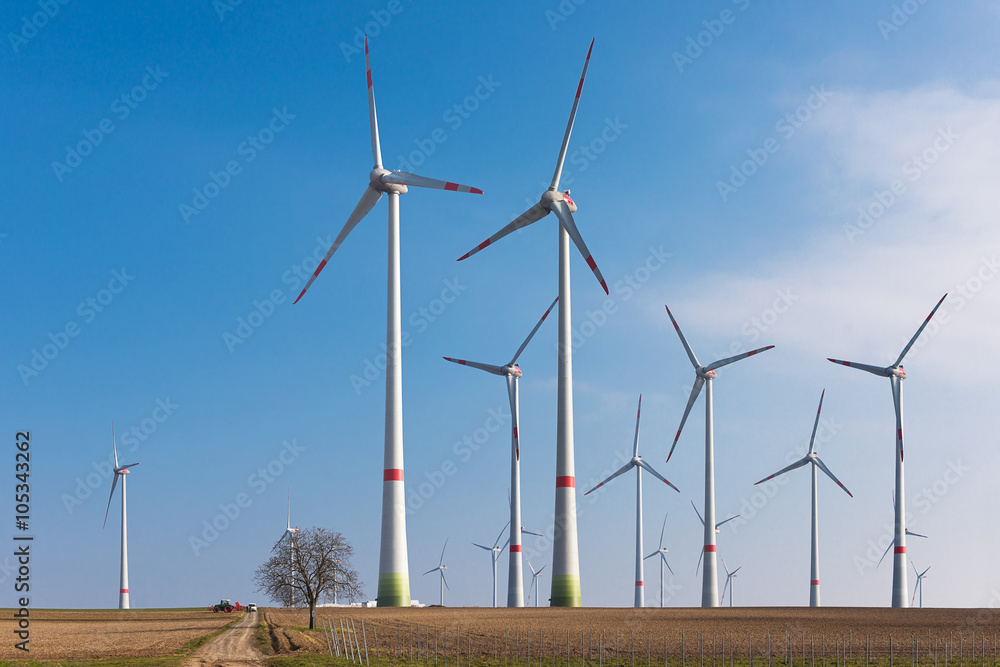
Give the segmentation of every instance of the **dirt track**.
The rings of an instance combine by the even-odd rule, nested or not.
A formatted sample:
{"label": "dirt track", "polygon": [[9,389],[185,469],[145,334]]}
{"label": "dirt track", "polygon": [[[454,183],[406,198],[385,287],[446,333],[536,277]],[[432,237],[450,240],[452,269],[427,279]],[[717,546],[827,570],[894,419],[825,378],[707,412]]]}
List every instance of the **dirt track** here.
{"label": "dirt track", "polygon": [[246,666],[261,667],[265,664],[263,655],[255,648],[253,639],[258,620],[258,613],[246,613],[239,622],[222,634],[209,641],[197,651],[184,663],[186,667],[227,667]]}

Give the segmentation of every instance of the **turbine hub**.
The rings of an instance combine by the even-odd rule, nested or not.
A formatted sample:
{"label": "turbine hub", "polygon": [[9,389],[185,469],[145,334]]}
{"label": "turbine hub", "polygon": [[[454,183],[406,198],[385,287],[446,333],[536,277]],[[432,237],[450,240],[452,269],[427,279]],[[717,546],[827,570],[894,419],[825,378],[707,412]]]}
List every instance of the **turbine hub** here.
{"label": "turbine hub", "polygon": [[393,173],[383,167],[379,167],[372,170],[369,177],[371,186],[377,191],[386,193],[405,194],[408,190],[406,185],[387,183],[383,181],[383,176]]}
{"label": "turbine hub", "polygon": [[126,475],[130,473],[130,471],[126,468],[116,468],[115,470],[114,468],[114,473],[121,475]]}
{"label": "turbine hub", "polygon": [[518,378],[522,377],[522,372],[516,363],[512,365],[507,365],[501,368],[501,370],[504,374]]}
{"label": "turbine hub", "polygon": [[715,370],[704,370],[704,367],[699,367],[696,371],[696,375],[705,379],[715,379],[717,376]]}

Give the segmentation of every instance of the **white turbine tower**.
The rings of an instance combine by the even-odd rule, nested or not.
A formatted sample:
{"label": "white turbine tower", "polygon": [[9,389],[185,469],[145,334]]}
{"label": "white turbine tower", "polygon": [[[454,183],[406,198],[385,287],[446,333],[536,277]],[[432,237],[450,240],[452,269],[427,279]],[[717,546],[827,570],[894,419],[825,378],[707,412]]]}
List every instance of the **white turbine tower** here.
{"label": "white turbine tower", "polygon": [[785,473],[811,463],[812,487],[811,551],[810,602],[810,607],[820,607],[818,524],[817,468],[821,470],[851,497],[851,493],[819,458],[815,451],[815,441],[825,390],[821,394],[810,440],[808,453],[802,459],[755,483],[760,484]]}
{"label": "white turbine tower", "polygon": [[523,573],[521,552],[521,531],[526,532],[521,525],[520,480],[519,463],[519,426],[518,385],[522,373],[516,362],[530,341],[547,317],[558,299],[557,297],[548,308],[508,363],[502,366],[445,357],[445,360],[479,369],[496,375],[505,377],[507,386],[512,418],[511,445],[511,463],[510,470],[512,495],[509,499],[510,511],[509,565],[507,607],[523,607]]}
{"label": "white turbine tower", "polygon": [[400,171],[389,172],[382,164],[372,76],[366,36],[365,48],[372,151],[374,166],[369,175],[370,181],[357,205],[326,254],[295,301],[299,301],[353,228],[368,214],[384,193],[388,195],[388,266],[387,289],[386,394],[381,539],[377,606],[410,606],[410,596],[406,539],[402,424],[400,270],[399,231],[399,195],[406,193],[409,186],[482,194],[481,190],[460,184],[432,179]]}
{"label": "white turbine tower", "polygon": [[[287,512],[286,529],[282,536],[278,542],[279,544],[287,538],[292,543],[292,547],[290,551],[289,569],[290,579],[294,577],[294,561],[295,557],[294,544],[294,536],[300,532],[300,529],[291,527],[290,520],[290,491],[289,489],[287,500]],[[294,599],[295,591],[294,587],[290,587],[290,598],[291,606],[295,607],[295,601]],[[334,601],[336,604],[336,592],[334,586]]]}
{"label": "white turbine tower", "polygon": [[[879,561],[876,567],[879,568],[885,557],[895,544],[895,540],[893,540],[887,547]],[[926,539],[928,536],[910,531],[907,527],[904,532],[905,536],[918,537]],[[892,499],[894,509],[895,507],[895,495],[893,493]]]}
{"label": "white turbine tower", "polygon": [[674,485],[656,471],[638,455],[638,447],[639,425],[641,413],[641,394],[637,410],[637,416],[633,447],[633,458],[617,471],[588,491],[584,495],[591,493],[615,478],[635,468],[636,472],[636,525],[634,607],[644,607],[644,588],[642,526],[642,470],[645,470],[675,490],[680,491]]}
{"label": "white turbine tower", "polygon": [[919,573],[911,558],[910,560],[911,564],[915,573],[917,580],[914,588],[914,592],[911,598],[910,605],[912,606],[913,601],[916,597],[919,589],[919,607],[922,608],[922,589],[923,579],[926,578],[926,574],[930,567]]}
{"label": "white turbine tower", "polygon": [[121,546],[119,600],[119,609],[130,609],[128,573],[127,529],[126,477],[130,472],[129,469],[140,464],[136,463],[119,466],[116,447],[116,439],[112,422],[114,460],[115,462],[113,482],[106,511],[106,516],[102,528],[106,524],[112,498],[119,479],[121,479],[121,497],[122,501],[121,518]]}
{"label": "white turbine tower", "polygon": [[528,566],[532,573],[532,581],[529,590],[529,599],[532,599],[532,588],[534,591],[534,606],[538,607],[538,592],[537,581],[538,577],[542,576],[542,572],[546,566],[544,565],[538,570],[536,571],[528,560]]}
{"label": "white turbine tower", "polygon": [[[718,535],[720,531],[720,526],[742,515],[737,514],[715,524],[714,531],[714,535]],[[705,527],[705,522],[697,508],[691,500],[692,507],[701,522]],[[696,575],[697,575],[705,552],[704,550],[700,553],[696,570]]]}
{"label": "white turbine tower", "polygon": [[705,496],[704,543],[703,552],[706,568],[703,574],[702,599],[702,607],[713,607],[719,605],[717,582],[716,545],[715,538],[717,527],[715,519],[714,441],[713,396],[712,391],[713,381],[716,377],[715,370],[724,366],[773,348],[772,345],[713,362],[705,367],[701,365],[681,331],[668,306],[667,312],[694,369],[696,375],[695,382],[667,459],[669,461],[691,409],[704,385],[706,394],[705,443]]}
{"label": "white turbine tower", "polygon": [[660,557],[660,607],[664,607],[664,577],[663,568],[665,564],[672,576],[674,574],[667,561],[666,556],[668,549],[663,546],[663,540],[665,528],[665,523],[667,519],[667,515],[665,512],[665,517],[663,522],[658,549],[650,554],[644,557],[644,560],[658,556]]}
{"label": "white turbine tower", "polygon": [[895,497],[900,500],[895,504],[894,531],[894,559],[892,597],[892,607],[908,607],[908,602],[904,596],[907,589],[906,552],[906,542],[903,449],[901,381],[907,377],[901,364],[905,356],[947,296],[946,293],[925,319],[893,364],[887,367],[880,367],[829,358],[831,362],[861,370],[890,379],[896,419],[895,476]]}
{"label": "white turbine tower", "polygon": [[555,531],[553,539],[553,565],[550,604],[557,607],[576,607],[582,604],[580,581],[575,484],[572,377],[572,346],[569,247],[571,238],[607,294],[608,288],[571,215],[578,209],[568,190],[559,193],[559,183],[593,45],[592,40],[582,72],[550,186],[537,203],[495,234],[458,259],[463,260],[508,234],[543,218],[551,211],[558,218],[559,268],[559,301],[557,399],[557,435],[555,498]]}
{"label": "white turbine tower", "polygon": [[443,558],[448,541],[446,538],[441,554],[438,566],[424,573],[426,575],[435,572],[439,572],[440,576],[440,606],[444,607],[444,591],[446,586],[450,590],[445,578],[445,571],[447,567],[443,562]]}
{"label": "white turbine tower", "polygon": [[727,575],[727,579],[720,600],[720,606],[725,598],[726,590],[728,589],[730,596],[730,602],[729,606],[733,607],[733,593],[734,587],[732,581],[736,576],[738,571],[743,567],[741,566],[730,572],[725,564],[724,560],[720,557]]}
{"label": "white turbine tower", "polygon": [[473,545],[490,552],[491,558],[493,589],[493,607],[497,608],[497,562],[502,552],[506,547],[507,543],[503,546],[499,546],[500,539],[502,538],[503,533],[507,528],[509,524],[505,524],[504,528],[499,533],[492,547],[489,547],[475,543]]}

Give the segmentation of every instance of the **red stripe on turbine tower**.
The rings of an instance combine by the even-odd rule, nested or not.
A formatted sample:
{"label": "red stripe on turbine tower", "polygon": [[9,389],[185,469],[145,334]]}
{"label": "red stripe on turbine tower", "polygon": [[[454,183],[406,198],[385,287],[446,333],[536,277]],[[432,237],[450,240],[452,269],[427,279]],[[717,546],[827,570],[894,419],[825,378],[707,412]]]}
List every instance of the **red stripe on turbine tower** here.
{"label": "red stripe on turbine tower", "polygon": [[716,552],[716,545],[705,545],[704,548],[704,552]]}
{"label": "red stripe on turbine tower", "polygon": [[643,581],[636,581],[635,584],[638,588],[638,586],[642,586],[644,585]]}
{"label": "red stripe on turbine tower", "polygon": [[557,476],[556,481],[556,487],[559,488],[567,487],[570,488],[575,488],[575,476]]}
{"label": "red stripe on turbine tower", "polygon": [[515,553],[520,553],[522,550],[521,545],[510,545],[510,552]]}
{"label": "red stripe on turbine tower", "polygon": [[811,585],[819,585],[819,580],[811,580]]}
{"label": "red stripe on turbine tower", "polygon": [[894,549],[894,554],[905,554],[906,552],[906,547],[904,546],[896,546]]}
{"label": "red stripe on turbine tower", "polygon": [[129,589],[120,589],[120,593],[127,594],[129,593]]}
{"label": "red stripe on turbine tower", "polygon": [[383,481],[397,481],[401,482],[404,481],[404,473],[403,469],[385,469]]}

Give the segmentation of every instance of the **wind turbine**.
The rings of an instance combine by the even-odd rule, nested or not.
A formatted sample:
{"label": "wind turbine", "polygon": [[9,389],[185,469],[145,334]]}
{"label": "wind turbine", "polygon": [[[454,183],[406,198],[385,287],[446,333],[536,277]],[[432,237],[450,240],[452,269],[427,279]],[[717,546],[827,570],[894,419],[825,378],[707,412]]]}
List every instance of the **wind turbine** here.
{"label": "wind turbine", "polygon": [[[887,547],[879,561],[876,567],[880,567],[881,564],[891,548],[895,545],[895,540],[893,540]],[[906,536],[918,537],[926,539],[928,537],[925,535],[916,533],[911,531],[908,528],[904,530]],[[892,497],[892,502],[895,509],[895,495],[893,492]]]}
{"label": "wind turbine", "polygon": [[[290,551],[289,570],[290,579],[294,579],[294,558],[295,560],[294,539],[295,535],[302,531],[297,528],[292,528],[290,524],[290,491],[289,489],[287,500],[287,516],[286,529],[278,543],[279,544],[287,538],[292,543],[292,547]],[[295,588],[290,586],[290,596],[291,606],[295,606],[294,594]],[[334,588],[334,595],[336,603],[336,593]]]}
{"label": "wind turbine", "polygon": [[443,558],[448,541],[446,538],[441,555],[438,567],[431,569],[423,574],[426,575],[435,572],[440,572],[440,606],[444,607],[444,591],[446,586],[450,590],[445,578],[445,571],[447,567],[443,562]]}
{"label": "wind turbine", "polygon": [[384,193],[388,195],[388,267],[387,290],[386,391],[383,486],[379,575],[377,606],[410,606],[410,597],[406,540],[402,423],[400,273],[399,227],[399,195],[406,193],[409,186],[482,194],[482,190],[459,184],[432,179],[401,171],[389,171],[383,167],[380,146],[371,68],[366,36],[365,49],[372,152],[374,163],[365,192],[339,234],[295,301],[299,301],[355,226],[368,214]]}
{"label": "wind turbine", "polygon": [[820,607],[820,599],[819,577],[818,512],[817,469],[821,470],[851,497],[851,493],[819,458],[815,451],[815,441],[825,390],[821,394],[810,440],[808,453],[802,459],[755,483],[760,484],[773,478],[811,463],[812,484],[811,547],[810,607]]}
{"label": "wind turbine", "polygon": [[660,607],[664,607],[664,579],[663,568],[665,564],[672,576],[674,574],[666,559],[667,548],[663,546],[663,540],[665,528],[665,523],[668,515],[665,513],[658,549],[650,554],[644,557],[644,560],[660,555]]}
{"label": "wind turbine", "polygon": [[529,590],[529,600],[531,597],[531,591],[533,588],[535,593],[534,600],[534,606],[537,607],[538,595],[537,578],[540,577],[542,572],[546,566],[544,565],[536,572],[528,560],[528,566],[532,573],[532,581]]}
{"label": "wind turbine", "polygon": [[719,525],[715,521],[714,441],[714,431],[712,382],[716,377],[715,370],[722,367],[773,348],[772,345],[716,361],[706,366],[701,365],[685,338],[668,307],[667,312],[694,369],[696,375],[695,382],[667,459],[671,457],[687,418],[703,386],[706,392],[705,445],[705,499],[706,517],[702,521],[704,525],[704,546],[703,551],[706,567],[703,576],[702,607],[718,606],[716,550],[715,536]]}
{"label": "wind turbine", "polygon": [[569,247],[571,238],[607,294],[608,288],[571,215],[578,209],[568,190],[559,193],[559,183],[593,45],[592,40],[581,75],[550,186],[537,203],[488,239],[458,259],[463,260],[508,234],[543,218],[551,211],[558,218],[559,270],[559,302],[557,396],[557,438],[554,523],[557,527],[553,539],[553,565],[550,604],[557,607],[574,607],[582,605],[580,581],[575,482],[572,379],[572,346]]}
{"label": "wind turbine", "polygon": [[892,365],[887,367],[880,367],[829,358],[831,362],[861,370],[890,379],[896,419],[895,486],[895,497],[899,498],[899,502],[895,503],[894,532],[894,559],[892,597],[892,607],[908,607],[908,601],[904,598],[907,589],[906,552],[906,545],[903,449],[901,381],[907,377],[901,364],[905,356],[922,332],[947,296],[946,293],[934,307]]}
{"label": "wind turbine", "polygon": [[[737,514],[715,524],[714,535],[718,535],[720,531],[720,526],[742,515]],[[705,522],[697,508],[691,500],[691,505],[703,526],[705,526]],[[701,562],[705,552],[704,550],[699,556],[698,563],[696,567],[696,576],[700,566]]]}
{"label": "wind turbine", "polygon": [[120,477],[122,489],[121,542],[119,602],[119,609],[130,609],[128,574],[127,533],[126,477],[130,472],[129,469],[140,464],[136,463],[119,466],[117,454],[114,427],[112,423],[114,460],[115,462],[113,482],[106,511],[106,516],[102,528],[106,526],[111,500]]}
{"label": "wind turbine", "polygon": [[499,543],[504,531],[506,530],[509,524],[505,524],[504,528],[499,533],[492,547],[489,547],[475,543],[472,544],[491,553],[491,557],[493,584],[493,607],[497,608],[497,561],[500,555],[507,545],[507,542],[501,547]]}
{"label": "wind turbine", "polygon": [[911,558],[910,560],[911,564],[915,573],[917,580],[914,588],[914,592],[910,602],[912,607],[913,600],[916,596],[918,591],[920,596],[919,601],[919,607],[922,608],[922,587],[923,579],[926,578],[926,574],[930,567],[919,573]]}
{"label": "wind turbine", "polygon": [[519,453],[519,432],[518,387],[522,373],[516,362],[530,341],[547,317],[558,299],[557,297],[548,308],[508,363],[502,366],[445,357],[445,360],[479,369],[496,375],[505,377],[507,386],[512,418],[511,445],[511,484],[512,494],[509,498],[510,514],[509,565],[507,607],[523,607],[523,572],[521,560],[521,531],[525,532],[521,524]]}
{"label": "wind turbine", "polygon": [[727,579],[722,594],[720,601],[720,605],[724,600],[727,587],[730,595],[730,607],[733,607],[733,592],[734,586],[732,585],[732,581],[736,576],[737,572],[743,567],[741,566],[730,572],[725,564],[724,560],[720,557],[727,575]]}
{"label": "wind turbine", "polygon": [[634,468],[636,472],[636,522],[635,577],[634,606],[639,608],[644,606],[644,586],[642,534],[642,483],[641,472],[645,470],[679,493],[679,489],[656,471],[638,455],[638,447],[639,425],[641,413],[641,394],[639,398],[633,448],[633,458],[618,470],[585,493],[585,496],[596,490],[612,480]]}

